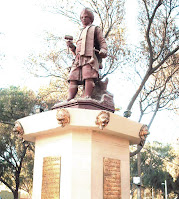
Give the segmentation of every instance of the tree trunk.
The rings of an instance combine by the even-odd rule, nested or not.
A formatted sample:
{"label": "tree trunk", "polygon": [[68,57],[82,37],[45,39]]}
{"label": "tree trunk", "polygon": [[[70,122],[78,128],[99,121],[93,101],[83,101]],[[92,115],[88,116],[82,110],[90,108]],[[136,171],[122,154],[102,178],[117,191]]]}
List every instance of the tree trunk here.
{"label": "tree trunk", "polygon": [[140,151],[137,155],[137,163],[138,177],[140,177],[140,185],[138,186],[137,195],[137,199],[141,199],[141,154]]}
{"label": "tree trunk", "polygon": [[154,199],[154,190],[152,186],[152,199]]}
{"label": "tree trunk", "polygon": [[151,74],[151,70],[148,70],[145,75],[139,87],[133,96],[127,108],[127,111],[130,111],[131,110],[134,103],[142,89],[146,82],[150,76]]}
{"label": "tree trunk", "polygon": [[18,199],[18,190],[17,190],[13,192],[14,199]]}

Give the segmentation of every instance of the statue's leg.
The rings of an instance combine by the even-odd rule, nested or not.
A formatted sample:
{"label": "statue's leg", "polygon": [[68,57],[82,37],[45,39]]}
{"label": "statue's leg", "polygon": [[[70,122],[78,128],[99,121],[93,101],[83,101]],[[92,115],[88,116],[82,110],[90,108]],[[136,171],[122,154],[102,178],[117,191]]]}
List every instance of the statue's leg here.
{"label": "statue's leg", "polygon": [[69,101],[75,97],[77,93],[78,89],[78,86],[77,81],[73,80],[71,80],[70,83],[68,92],[68,96],[67,101]]}
{"label": "statue's leg", "polygon": [[94,80],[98,78],[98,73],[97,71],[93,69],[91,65],[87,64],[88,65],[84,65],[82,68],[82,78],[84,81],[85,88],[84,91],[84,95],[83,97],[87,98],[87,97],[91,98],[92,96],[93,91],[95,86]]}
{"label": "statue's leg", "polygon": [[93,79],[86,79],[85,82],[85,90],[84,97],[88,97],[91,98],[94,87],[95,86],[94,81]]}

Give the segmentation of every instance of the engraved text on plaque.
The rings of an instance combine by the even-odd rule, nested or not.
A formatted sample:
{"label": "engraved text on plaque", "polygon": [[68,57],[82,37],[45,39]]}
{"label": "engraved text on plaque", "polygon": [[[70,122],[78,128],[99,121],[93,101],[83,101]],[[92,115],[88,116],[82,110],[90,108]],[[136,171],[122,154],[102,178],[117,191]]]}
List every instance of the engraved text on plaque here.
{"label": "engraved text on plaque", "polygon": [[41,199],[60,199],[60,173],[61,161],[60,157],[44,157],[43,160],[43,169],[42,184]]}
{"label": "engraved text on plaque", "polygon": [[121,199],[121,184],[120,167],[120,160],[108,158],[104,158],[103,161],[103,169],[104,180],[103,191],[104,199]]}

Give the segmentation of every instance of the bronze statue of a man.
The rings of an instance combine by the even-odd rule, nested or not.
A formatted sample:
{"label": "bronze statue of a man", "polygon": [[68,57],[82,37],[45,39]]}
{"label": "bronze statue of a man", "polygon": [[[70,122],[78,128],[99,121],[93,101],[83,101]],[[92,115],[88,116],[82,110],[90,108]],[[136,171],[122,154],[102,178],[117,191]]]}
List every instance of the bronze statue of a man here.
{"label": "bronze statue of a man", "polygon": [[71,40],[67,41],[67,45],[75,56],[75,59],[72,65],[72,66],[69,77],[69,81],[70,83],[69,88],[68,101],[72,99],[76,96],[78,89],[78,85],[82,84],[83,85],[84,85],[83,97],[87,98],[91,98],[94,86],[95,86],[95,82],[99,77],[98,71],[101,68],[102,58],[105,58],[107,55],[107,45],[103,36],[102,32],[98,26],[91,25],[93,24],[94,18],[93,12],[88,8],[86,8],[82,10],[80,17],[81,21],[83,25],[83,30],[81,31],[76,47],[72,42]]}

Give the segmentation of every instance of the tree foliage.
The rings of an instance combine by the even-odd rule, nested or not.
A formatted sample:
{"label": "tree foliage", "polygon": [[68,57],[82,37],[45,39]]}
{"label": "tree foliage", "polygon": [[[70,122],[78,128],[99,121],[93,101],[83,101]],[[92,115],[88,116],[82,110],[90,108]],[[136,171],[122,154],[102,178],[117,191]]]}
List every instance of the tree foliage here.
{"label": "tree foliage", "polygon": [[38,91],[37,100],[38,98],[38,103],[42,105],[43,107],[43,103],[45,104],[47,105],[45,105],[48,110],[58,101],[58,102],[63,100],[67,99],[68,83],[66,80],[62,81],[58,81],[60,80],[56,78],[52,78],[49,85],[47,86],[42,86]]}
{"label": "tree foliage", "polygon": [[[143,74],[138,72],[142,78],[138,88],[131,99],[126,110],[130,112],[136,100],[139,95],[145,93],[145,94],[140,101],[140,103],[147,100],[150,101],[149,93],[156,93],[154,94],[156,101],[156,107],[154,111],[154,117],[160,106],[163,107],[169,103],[163,99],[166,98],[165,94],[170,90],[169,92],[173,93],[173,87],[170,91],[171,84],[168,84],[175,78],[178,73],[179,68],[178,63],[178,51],[179,47],[178,42],[178,30],[176,24],[176,10],[178,6],[178,1],[174,0],[156,0],[158,1],[149,0],[151,1],[141,0],[140,3],[141,8],[140,9],[139,21],[141,28],[141,36],[144,38],[141,42],[140,51],[139,55],[142,55],[136,60],[141,61],[144,70],[145,68],[145,73]],[[159,86],[158,77],[160,77],[162,81],[163,87]],[[140,110],[142,115],[145,108]],[[147,85],[151,83],[153,84],[153,86]],[[178,92],[173,95],[178,96]],[[173,84],[175,88],[177,84]],[[176,89],[174,92],[178,91]],[[150,120],[153,121],[153,119]]]}
{"label": "tree foliage", "polygon": [[33,148],[34,148],[33,144],[23,140],[21,137],[19,137],[13,133],[13,126],[14,122],[18,119],[29,115],[36,102],[35,94],[31,91],[26,89],[22,89],[18,87],[11,87],[9,88],[0,90],[0,120],[1,118],[0,127],[0,181],[6,185],[12,192],[14,196],[14,199],[18,199],[18,192],[19,188],[25,189],[25,190],[30,192],[31,187],[32,183],[32,177],[33,155]]}
{"label": "tree foliage", "polygon": [[[174,150],[170,145],[162,145],[161,143],[155,142],[153,144],[147,143],[144,147],[143,153],[142,151],[141,154],[141,168],[142,174],[141,172],[142,185],[146,188],[152,189],[151,188],[153,187],[158,193],[160,189],[161,190],[163,191],[163,187],[162,182],[163,184],[166,179],[167,181],[168,193],[172,192],[176,194],[179,194],[177,186],[178,186],[178,182],[177,180],[179,177],[176,169],[179,165],[176,164],[177,154]],[[131,180],[132,182],[132,177],[137,176],[138,176],[137,165],[137,161],[136,157],[132,157],[134,158],[131,158],[131,167],[130,165],[131,173]],[[167,165],[173,166],[172,170],[167,169]],[[172,174],[173,171],[176,174]]]}
{"label": "tree foliage", "polygon": [[[178,83],[179,61],[179,55],[178,51],[179,47],[178,42],[178,29],[176,24],[178,1],[174,0],[156,0],[158,1],[150,0],[149,1],[143,0],[139,1],[140,8],[139,17],[140,31],[142,40],[138,49],[136,49],[138,53],[135,54],[134,64],[136,65],[135,69],[137,73],[140,78],[140,82],[137,89],[134,94],[130,100],[128,105],[127,110],[124,114],[127,118],[130,116],[132,108],[138,98],[140,114],[138,122],[141,122],[145,114],[150,114],[148,121],[148,123],[145,121],[148,125],[149,129],[158,111],[165,109],[172,110],[178,110],[177,102],[179,93]],[[139,170],[138,174],[140,177],[140,170],[143,171],[141,167]],[[140,159],[140,154],[138,154],[138,159]],[[137,166],[140,167],[140,164]]]}
{"label": "tree foliage", "polygon": [[[172,61],[178,61],[178,59],[174,56],[172,56],[167,62],[165,67],[161,67],[160,70],[155,73],[151,75],[150,80],[144,87],[139,96],[140,116],[139,122],[142,118],[144,114],[152,113],[151,119],[150,120],[148,124],[148,127],[150,127],[158,111],[164,110],[164,109],[177,111],[178,108],[177,103],[179,86],[178,77],[177,79],[179,72],[179,67]],[[174,60],[170,59],[174,58]]]}
{"label": "tree foliage", "polygon": [[28,116],[32,109],[36,101],[36,97],[33,91],[27,90],[26,88],[22,89],[18,87],[11,86],[10,88],[6,89],[0,89],[0,121],[3,123],[9,123],[13,124],[13,122],[20,118],[27,116]]}

